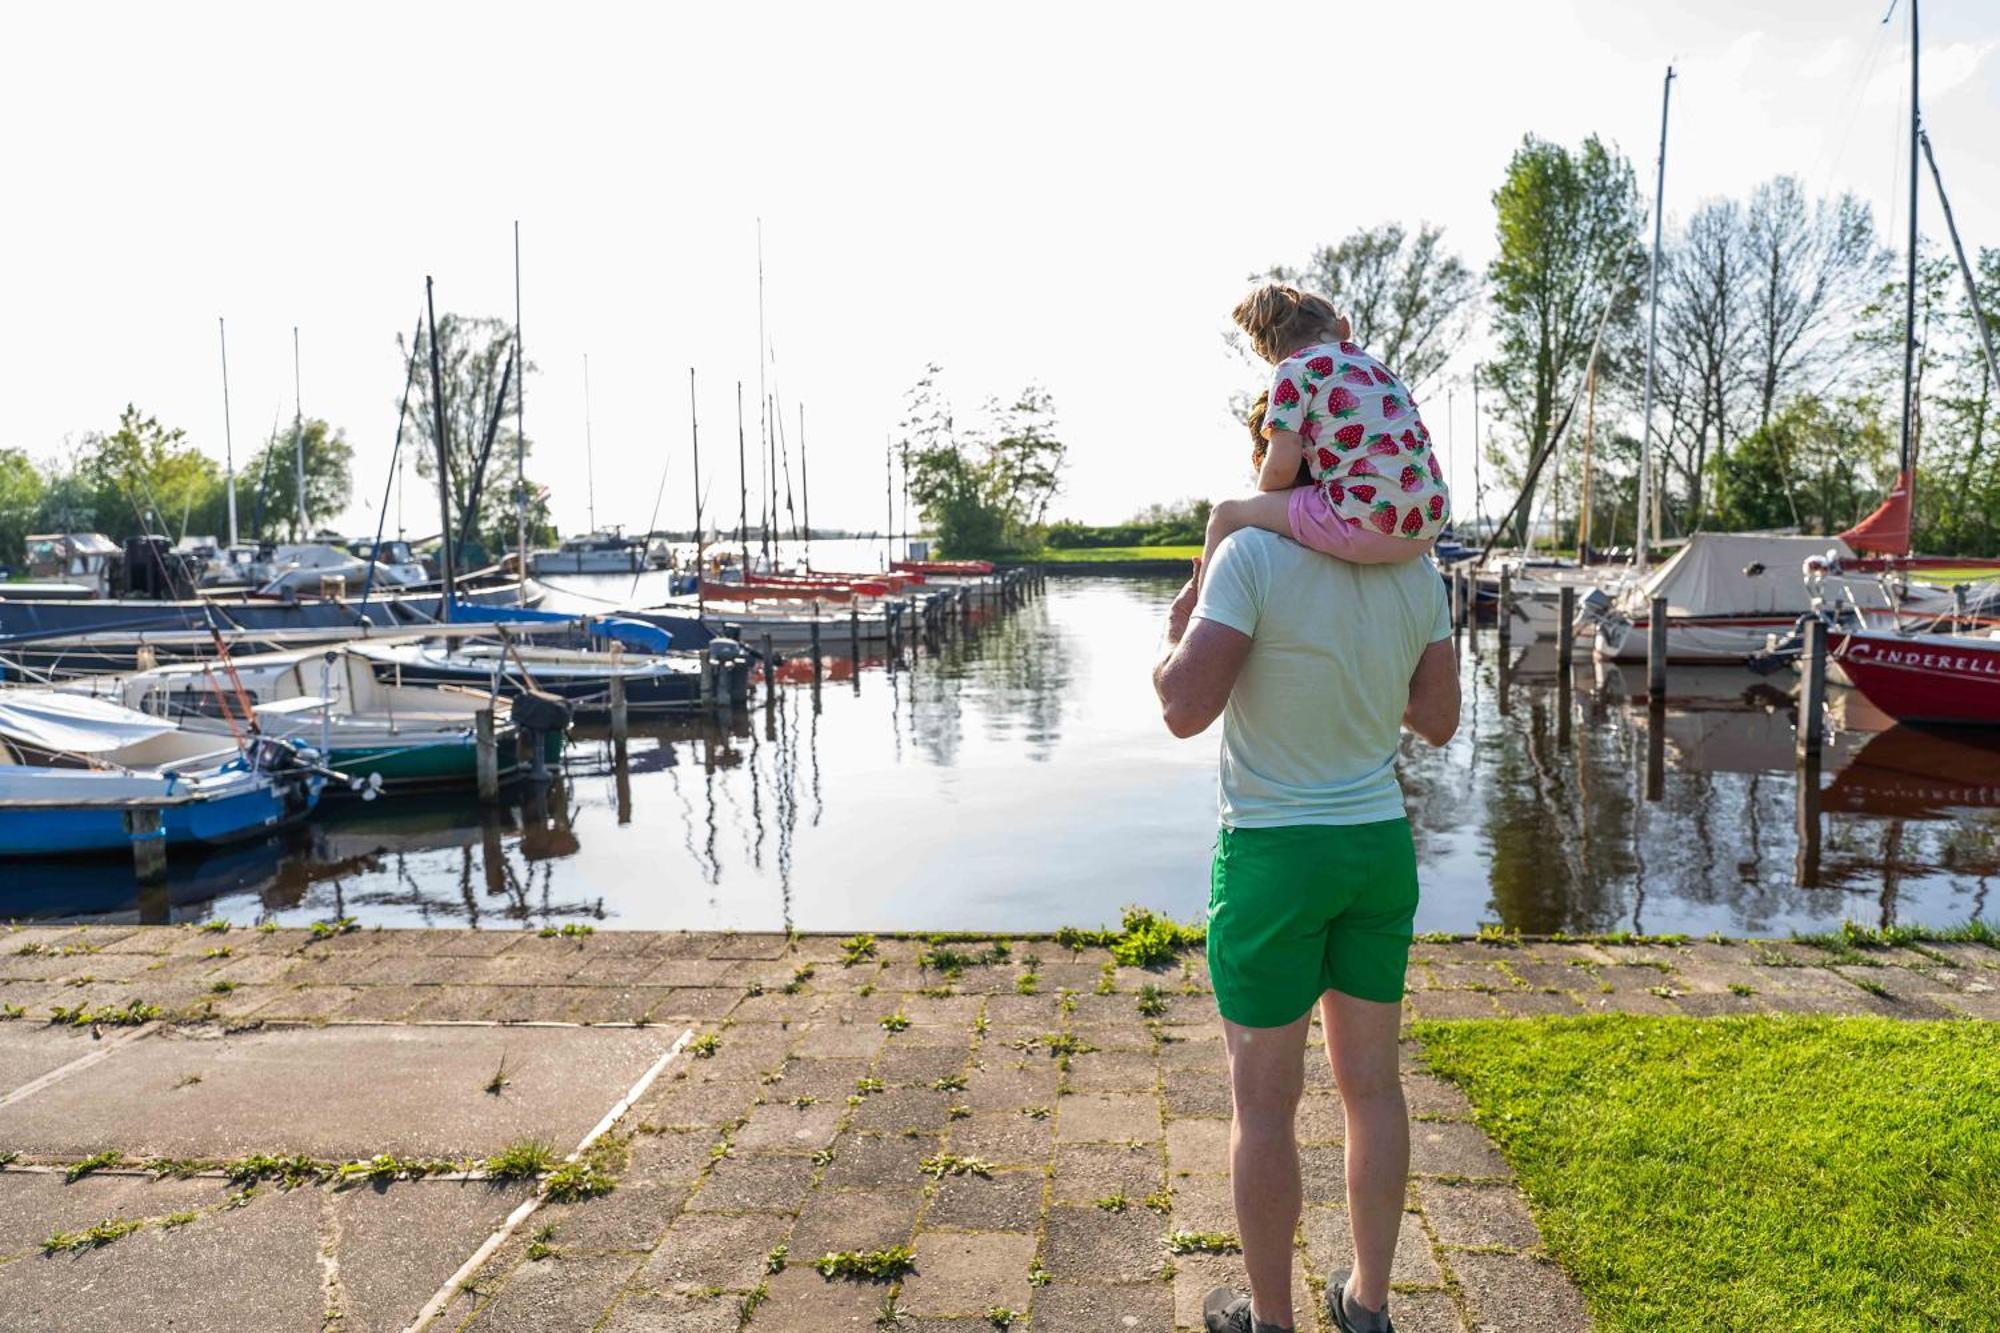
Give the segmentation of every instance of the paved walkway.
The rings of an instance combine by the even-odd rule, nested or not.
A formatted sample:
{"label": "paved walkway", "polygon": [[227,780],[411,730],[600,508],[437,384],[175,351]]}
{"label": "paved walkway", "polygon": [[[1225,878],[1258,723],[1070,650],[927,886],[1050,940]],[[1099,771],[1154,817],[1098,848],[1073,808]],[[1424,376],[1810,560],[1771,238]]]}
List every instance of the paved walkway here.
{"label": "paved walkway", "polygon": [[[1034,943],[927,945],[759,935],[235,931],[122,928],[16,930],[1,936],[0,1049],[0,1199],[0,1309],[20,1328],[286,1330],[441,1329],[767,1331],[871,1327],[893,1309],[907,1333],[966,1333],[997,1326],[1082,1332],[1199,1328],[1198,1300],[1214,1283],[1240,1280],[1224,1162],[1228,1106],[1215,1015],[1199,953],[1151,971],[1117,968],[1103,951]],[[2000,950],[1933,944],[1849,955],[1795,944],[1529,943],[1420,943],[1411,968],[1411,1015],[1433,1017],[1614,1011],[1711,1014],[1765,1010],[2000,1018]],[[1590,1322],[1463,1098],[1410,1057],[1404,1077],[1415,1115],[1414,1178],[1395,1276],[1397,1323],[1404,1332],[1586,1329]],[[1338,1103],[1322,1063],[1311,1063],[1300,1131],[1309,1205],[1300,1236],[1302,1311],[1346,1254]],[[526,1143],[577,1160],[550,1185],[503,1177]],[[821,1276],[822,1257],[878,1253],[903,1273],[889,1282]],[[56,1009],[84,1012],[81,1026],[45,1022]]]}

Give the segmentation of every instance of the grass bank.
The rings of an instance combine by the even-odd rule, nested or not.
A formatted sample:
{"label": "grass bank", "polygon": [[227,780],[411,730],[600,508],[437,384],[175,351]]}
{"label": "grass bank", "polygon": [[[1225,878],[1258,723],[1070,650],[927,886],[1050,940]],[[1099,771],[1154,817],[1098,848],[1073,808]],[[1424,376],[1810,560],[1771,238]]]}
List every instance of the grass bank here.
{"label": "grass bank", "polygon": [[1164,561],[1187,562],[1200,555],[1202,547],[1198,545],[1103,547],[1095,548],[1046,549],[1022,558],[1022,563],[1065,564],[1112,563],[1139,561]]}
{"label": "grass bank", "polygon": [[1991,1204],[2000,1194],[2000,1025],[1966,1022],[1913,1023],[1873,1018],[1750,1017],[1714,1020],[1608,1017],[1423,1023],[1415,1032],[1433,1069],[1461,1086],[1520,1177],[1550,1250],[1575,1278],[1606,1331],[1702,1328],[1925,1330],[2000,1328],[2000,1220]]}

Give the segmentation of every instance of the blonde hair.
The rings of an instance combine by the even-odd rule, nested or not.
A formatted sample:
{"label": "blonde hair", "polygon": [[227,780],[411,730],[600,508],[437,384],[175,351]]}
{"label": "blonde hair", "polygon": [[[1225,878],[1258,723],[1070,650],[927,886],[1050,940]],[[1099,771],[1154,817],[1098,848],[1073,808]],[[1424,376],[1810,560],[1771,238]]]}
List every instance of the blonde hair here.
{"label": "blonde hair", "polygon": [[1245,332],[1259,356],[1274,365],[1295,351],[1318,341],[1333,341],[1337,335],[1339,316],[1332,303],[1323,297],[1301,291],[1293,286],[1271,283],[1258,288],[1243,299],[1232,312],[1233,321]]}

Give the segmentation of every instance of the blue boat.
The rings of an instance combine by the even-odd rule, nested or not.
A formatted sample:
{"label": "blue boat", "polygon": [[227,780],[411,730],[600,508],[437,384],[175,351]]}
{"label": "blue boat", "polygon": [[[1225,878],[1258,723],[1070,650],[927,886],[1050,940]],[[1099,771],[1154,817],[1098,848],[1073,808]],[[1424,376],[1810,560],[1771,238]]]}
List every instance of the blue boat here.
{"label": "blue boat", "polygon": [[311,751],[283,742],[259,738],[239,747],[233,739],[182,731],[172,723],[103,700],[43,691],[11,691],[0,695],[0,858],[129,854],[135,839],[160,838],[169,850],[225,843],[265,833],[312,810],[326,778]]}

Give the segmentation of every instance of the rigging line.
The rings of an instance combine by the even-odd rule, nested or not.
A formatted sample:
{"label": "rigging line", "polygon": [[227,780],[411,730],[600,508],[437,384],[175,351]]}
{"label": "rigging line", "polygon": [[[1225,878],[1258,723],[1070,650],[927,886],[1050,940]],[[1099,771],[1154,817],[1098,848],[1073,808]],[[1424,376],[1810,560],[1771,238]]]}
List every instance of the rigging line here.
{"label": "rigging line", "polygon": [[774,383],[772,394],[772,416],[777,444],[783,472],[785,491],[785,508],[795,544],[800,538],[789,466],[789,449],[784,432],[781,398]]}
{"label": "rigging line", "polygon": [[1888,47],[1886,14],[1881,24],[1875,25],[1874,35],[1868,47],[1856,60],[1857,74],[1848,84],[1841,103],[1847,108],[1838,137],[1823,149],[1811,172],[1803,178],[1808,187],[1819,181],[1825,181],[1829,189],[1846,155],[1861,111],[1862,93],[1872,78],[1883,52]]}
{"label": "rigging line", "polygon": [[[658,525],[658,517],[670,469],[671,455],[664,452],[660,479],[653,508],[646,531],[646,543],[650,547],[652,536]],[[639,568],[634,571],[634,578],[630,595],[636,595],[640,581],[646,571],[646,563],[642,558]]]}

